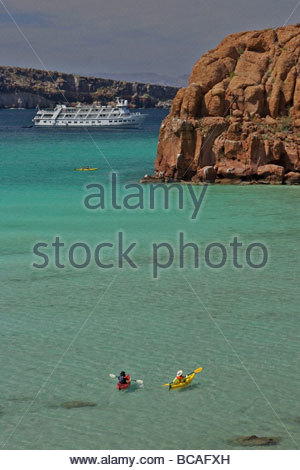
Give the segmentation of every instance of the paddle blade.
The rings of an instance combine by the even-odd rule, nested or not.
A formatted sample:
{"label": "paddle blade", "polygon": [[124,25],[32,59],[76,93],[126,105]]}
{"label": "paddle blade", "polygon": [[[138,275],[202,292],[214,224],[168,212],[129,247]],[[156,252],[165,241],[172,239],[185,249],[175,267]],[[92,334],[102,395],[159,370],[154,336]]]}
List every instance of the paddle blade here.
{"label": "paddle blade", "polygon": [[143,380],[136,380],[136,383],[142,385],[143,384]]}
{"label": "paddle blade", "polygon": [[164,386],[169,386],[171,384],[167,383],[165,384],[162,385]]}
{"label": "paddle blade", "polygon": [[111,373],[110,372],[109,376],[114,379],[116,378],[116,375]]}
{"label": "paddle blade", "polygon": [[194,373],[199,373],[204,369],[201,367],[195,370],[194,369]]}

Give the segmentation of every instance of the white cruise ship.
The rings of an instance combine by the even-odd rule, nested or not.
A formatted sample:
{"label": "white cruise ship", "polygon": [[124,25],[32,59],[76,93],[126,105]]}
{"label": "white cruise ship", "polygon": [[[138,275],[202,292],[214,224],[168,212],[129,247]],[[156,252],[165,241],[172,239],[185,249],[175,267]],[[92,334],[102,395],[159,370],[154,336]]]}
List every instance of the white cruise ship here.
{"label": "white cruise ship", "polygon": [[140,127],[144,120],[146,115],[139,112],[130,112],[128,108],[128,101],[117,98],[117,104],[114,106],[88,105],[83,106],[80,104],[74,107],[68,107],[64,105],[57,105],[53,110],[49,109],[42,110],[38,109],[37,113],[33,120],[36,127],[98,127],[135,128]]}

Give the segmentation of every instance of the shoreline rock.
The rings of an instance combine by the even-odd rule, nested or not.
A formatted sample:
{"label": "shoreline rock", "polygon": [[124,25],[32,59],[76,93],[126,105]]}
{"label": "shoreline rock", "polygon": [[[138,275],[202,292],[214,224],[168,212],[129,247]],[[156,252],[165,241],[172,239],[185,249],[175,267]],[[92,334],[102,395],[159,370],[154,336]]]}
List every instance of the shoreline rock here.
{"label": "shoreline rock", "polygon": [[88,402],[75,400],[76,401],[65,402],[60,405],[62,407],[68,409],[76,408],[89,407],[93,407],[97,406],[97,404],[92,402]]}
{"label": "shoreline rock", "polygon": [[173,100],[169,115],[163,121],[160,129],[154,177],[158,176],[165,181],[191,181],[196,184],[203,182],[222,184],[300,184],[300,24],[272,29],[237,33],[224,38],[218,47],[204,54],[193,68],[188,87],[180,89]]}
{"label": "shoreline rock", "polygon": [[247,446],[247,447],[252,446],[271,446],[276,445],[280,442],[280,438],[276,437],[259,437],[255,435],[250,436],[234,438],[232,442],[236,445]]}

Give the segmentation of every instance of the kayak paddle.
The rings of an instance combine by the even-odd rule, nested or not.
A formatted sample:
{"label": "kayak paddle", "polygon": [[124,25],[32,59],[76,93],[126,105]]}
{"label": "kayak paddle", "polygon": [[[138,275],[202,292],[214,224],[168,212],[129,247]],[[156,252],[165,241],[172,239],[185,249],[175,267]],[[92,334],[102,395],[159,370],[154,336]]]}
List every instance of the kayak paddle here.
{"label": "kayak paddle", "polygon": [[[143,384],[143,380],[135,379],[131,379],[132,382],[135,382],[141,385]],[[109,374],[110,377],[114,379],[115,379],[119,378],[114,374],[110,373],[112,374]]]}
{"label": "kayak paddle", "polygon": [[[197,369],[186,375],[188,376],[194,373],[196,374],[201,372],[203,369],[202,367],[201,367]],[[168,386],[173,384],[171,383],[166,383],[168,384],[163,384],[163,386]]]}

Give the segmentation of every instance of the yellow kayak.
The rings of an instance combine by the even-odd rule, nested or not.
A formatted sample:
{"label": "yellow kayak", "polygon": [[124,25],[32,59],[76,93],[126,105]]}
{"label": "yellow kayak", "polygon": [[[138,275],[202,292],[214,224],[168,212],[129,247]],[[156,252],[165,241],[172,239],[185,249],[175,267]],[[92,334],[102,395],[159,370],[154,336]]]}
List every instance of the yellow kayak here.
{"label": "yellow kayak", "polygon": [[184,388],[191,384],[195,376],[195,374],[199,373],[204,369],[201,367],[197,369],[196,369],[185,377],[185,380],[176,383],[176,379],[175,382],[168,384],[169,383],[163,385],[165,386],[168,386],[170,391],[171,390],[180,388]]}
{"label": "yellow kayak", "polygon": [[195,375],[194,371],[193,373],[187,376],[184,381],[181,382],[176,384],[177,383],[171,384],[170,389],[172,390],[174,389],[187,387],[193,380],[195,376]]}
{"label": "yellow kayak", "polygon": [[73,170],[77,171],[96,171],[99,169],[97,168],[80,168],[76,169]]}

